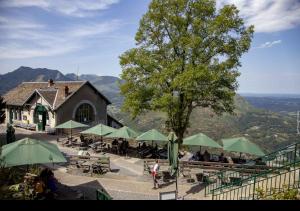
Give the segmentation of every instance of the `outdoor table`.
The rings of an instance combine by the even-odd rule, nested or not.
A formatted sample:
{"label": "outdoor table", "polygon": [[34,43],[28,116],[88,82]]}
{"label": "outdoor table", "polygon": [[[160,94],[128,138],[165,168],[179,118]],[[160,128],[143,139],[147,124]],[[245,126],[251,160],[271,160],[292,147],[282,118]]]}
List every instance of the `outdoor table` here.
{"label": "outdoor table", "polygon": [[85,168],[83,169],[86,170],[88,171],[86,172],[90,172],[93,164],[96,162],[94,161],[86,161],[80,165]]}
{"label": "outdoor table", "polygon": [[81,146],[82,143],[77,142],[73,142],[72,145],[79,146]]}

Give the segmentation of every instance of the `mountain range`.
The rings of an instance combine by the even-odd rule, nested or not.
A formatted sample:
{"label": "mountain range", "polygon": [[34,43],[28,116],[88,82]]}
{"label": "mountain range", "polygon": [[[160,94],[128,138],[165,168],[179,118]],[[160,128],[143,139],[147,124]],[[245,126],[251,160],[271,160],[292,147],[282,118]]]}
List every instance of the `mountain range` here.
{"label": "mountain range", "polygon": [[[259,109],[250,104],[246,99],[236,94],[235,101],[236,108],[234,115],[226,114],[219,116],[215,115],[211,110],[207,109],[198,108],[194,110],[191,116],[189,129],[187,131],[186,136],[201,132],[206,134],[216,140],[232,137],[245,136],[262,147],[266,151],[271,151],[288,144],[299,141],[299,137],[296,133],[295,119],[291,116],[280,113],[270,111],[263,109]],[[16,70],[0,76],[0,93],[1,95],[25,81],[46,81],[51,78],[57,81],[74,80],[88,80],[113,103],[109,108],[109,112],[124,124],[140,131],[145,131],[154,128],[166,132],[164,125],[166,118],[164,113],[149,111],[132,120],[129,114],[121,111],[123,99],[119,92],[119,85],[123,80],[112,76],[102,76],[87,74],[78,76],[73,73],[67,74],[63,74],[57,70],[52,70],[44,68],[39,68],[35,69],[28,67],[21,67]]]}

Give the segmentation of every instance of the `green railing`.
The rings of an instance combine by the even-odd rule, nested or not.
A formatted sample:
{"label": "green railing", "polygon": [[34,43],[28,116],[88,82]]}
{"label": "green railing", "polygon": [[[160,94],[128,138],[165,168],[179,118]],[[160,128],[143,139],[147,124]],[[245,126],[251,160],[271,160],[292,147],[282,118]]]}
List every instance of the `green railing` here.
{"label": "green railing", "polygon": [[285,170],[276,174],[272,174],[266,173],[258,175],[253,176],[248,179],[247,183],[240,184],[240,186],[233,186],[225,190],[213,190],[212,197],[213,200],[256,200],[260,199],[261,195],[259,194],[258,190],[262,190],[265,196],[269,196],[273,195],[274,190],[278,193],[285,191],[285,186],[290,189],[300,188],[300,165],[293,167],[289,170],[285,168]]}
{"label": "green railing", "polygon": [[96,190],[96,200],[113,200],[113,198],[104,191],[102,190],[97,189],[99,190]]}
{"label": "green railing", "polygon": [[205,190],[205,194],[206,196],[214,191],[227,188],[233,186],[237,184],[242,184],[243,182],[247,182],[247,179],[254,175],[265,175],[265,173],[269,173],[277,171],[283,167],[291,165],[300,161],[300,143],[295,143],[290,145],[289,145],[276,151],[256,159],[262,162],[262,167],[264,166],[268,168],[259,169],[261,170],[259,171],[246,174],[242,172],[244,172],[251,167],[251,163],[256,161],[252,160],[243,165],[239,170],[228,172],[227,170],[218,172],[215,174],[209,176],[206,183]]}

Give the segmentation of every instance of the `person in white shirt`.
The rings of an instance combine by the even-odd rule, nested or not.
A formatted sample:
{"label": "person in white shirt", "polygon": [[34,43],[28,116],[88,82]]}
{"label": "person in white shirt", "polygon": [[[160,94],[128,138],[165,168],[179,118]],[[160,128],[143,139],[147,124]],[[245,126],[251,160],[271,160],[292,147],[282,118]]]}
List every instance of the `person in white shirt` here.
{"label": "person in white shirt", "polygon": [[154,183],[154,187],[153,187],[154,189],[159,188],[159,185],[157,179],[157,175],[159,170],[159,166],[158,161],[157,159],[154,166],[153,165],[152,174]]}

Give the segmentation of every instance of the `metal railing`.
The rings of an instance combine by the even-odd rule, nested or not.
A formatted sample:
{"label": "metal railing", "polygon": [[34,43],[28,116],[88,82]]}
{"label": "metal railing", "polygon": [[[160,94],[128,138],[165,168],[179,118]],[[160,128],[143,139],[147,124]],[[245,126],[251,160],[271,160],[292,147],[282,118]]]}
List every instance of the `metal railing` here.
{"label": "metal railing", "polygon": [[258,190],[263,191],[265,197],[272,196],[276,190],[276,193],[280,193],[284,191],[286,186],[288,190],[293,189],[300,188],[300,165],[293,167],[289,170],[285,168],[285,170],[276,174],[272,174],[266,173],[250,177],[246,183],[239,184],[239,186],[233,186],[226,190],[213,190],[212,197],[213,200],[255,200],[262,199],[261,193],[260,195]]}
{"label": "metal railing", "polygon": [[[205,187],[205,194],[206,196],[216,190],[224,189],[232,186],[236,185],[236,182],[240,183],[247,182],[247,179],[254,175],[258,175],[262,174],[275,172],[283,168],[298,162],[300,159],[300,143],[296,143],[289,145],[269,154],[268,154],[255,160],[259,160],[262,162],[263,166],[268,167],[257,171],[250,172],[247,174],[240,173],[249,168],[249,164],[254,162],[256,162],[252,160],[241,166],[241,169],[237,171],[237,170],[229,172],[227,170],[221,171],[209,176],[207,180],[206,179],[207,183]],[[231,183],[230,178],[239,178],[239,181],[235,180]]]}

